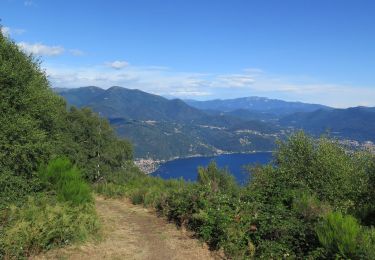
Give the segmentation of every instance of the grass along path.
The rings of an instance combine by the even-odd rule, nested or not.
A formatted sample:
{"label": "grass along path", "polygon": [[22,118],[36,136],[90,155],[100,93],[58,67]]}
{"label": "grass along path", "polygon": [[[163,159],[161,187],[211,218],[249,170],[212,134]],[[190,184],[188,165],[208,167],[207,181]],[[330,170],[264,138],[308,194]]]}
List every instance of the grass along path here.
{"label": "grass along path", "polygon": [[168,223],[143,207],[133,205],[126,200],[114,199],[105,199],[101,197],[96,197],[96,207],[103,226],[103,238],[98,242],[94,242],[52,250],[44,254],[31,258],[34,259],[137,259],[152,259],[159,260],[174,259],[214,259],[218,257],[208,250],[207,246],[194,239],[186,232],[176,229],[175,225]]}

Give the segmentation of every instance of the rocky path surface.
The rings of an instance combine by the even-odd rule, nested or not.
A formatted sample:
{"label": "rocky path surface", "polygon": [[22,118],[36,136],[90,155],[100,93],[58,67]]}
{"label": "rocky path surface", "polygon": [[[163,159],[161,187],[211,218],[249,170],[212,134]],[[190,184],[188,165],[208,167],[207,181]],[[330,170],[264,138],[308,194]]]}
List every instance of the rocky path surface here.
{"label": "rocky path surface", "polygon": [[153,259],[157,260],[178,259],[214,259],[219,257],[213,255],[205,246],[195,239],[191,238],[188,233],[177,229],[174,225],[167,222],[141,206],[136,206],[125,200],[113,199],[105,199],[97,196],[96,201],[96,207],[103,226],[103,238],[98,242],[91,242],[76,246],[71,246],[64,248],[53,250],[41,255],[35,257],[32,259],[135,259]]}

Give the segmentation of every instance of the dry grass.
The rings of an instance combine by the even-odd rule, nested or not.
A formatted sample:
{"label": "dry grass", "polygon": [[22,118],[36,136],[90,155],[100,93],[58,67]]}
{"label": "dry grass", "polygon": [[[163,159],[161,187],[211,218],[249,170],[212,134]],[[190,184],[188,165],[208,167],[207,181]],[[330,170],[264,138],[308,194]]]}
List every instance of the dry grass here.
{"label": "dry grass", "polygon": [[175,225],[168,223],[143,207],[133,205],[129,202],[125,200],[113,199],[104,199],[98,196],[96,199],[96,208],[103,225],[103,239],[98,242],[91,242],[84,244],[50,251],[45,254],[34,257],[33,259],[139,259],[200,259],[212,259],[217,258],[208,250],[207,246],[192,238],[190,234],[185,231],[176,229]]}

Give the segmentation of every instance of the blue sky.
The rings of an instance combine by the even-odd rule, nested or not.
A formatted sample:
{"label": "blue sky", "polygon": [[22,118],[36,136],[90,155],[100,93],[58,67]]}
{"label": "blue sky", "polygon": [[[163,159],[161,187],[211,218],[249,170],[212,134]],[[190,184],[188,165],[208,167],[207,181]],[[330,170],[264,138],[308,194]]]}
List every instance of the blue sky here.
{"label": "blue sky", "polygon": [[78,87],[88,85],[95,85],[105,88],[115,85],[131,88],[135,88],[169,97],[193,98],[202,100],[216,98],[231,98],[252,95],[325,104],[340,107],[362,105],[375,106],[375,1],[355,0],[260,0],[256,1],[246,0],[165,0],[81,1],[55,0],[0,0],[0,16],[4,32],[12,38],[26,51],[40,57],[53,87]]}

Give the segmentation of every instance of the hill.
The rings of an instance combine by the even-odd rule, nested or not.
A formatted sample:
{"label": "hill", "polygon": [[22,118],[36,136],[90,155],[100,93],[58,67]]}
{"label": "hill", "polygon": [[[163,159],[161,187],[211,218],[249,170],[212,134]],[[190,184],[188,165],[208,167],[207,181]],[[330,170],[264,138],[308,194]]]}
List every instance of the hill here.
{"label": "hill", "polygon": [[258,120],[249,120],[228,114],[215,113],[211,114],[188,105],[181,100],[177,99],[170,100],[163,97],[136,90],[119,87],[112,87],[106,90],[95,87],[82,87],[84,88],[56,90],[56,92],[65,98],[70,105],[81,107],[88,107],[108,118],[120,136],[128,139],[133,143],[136,157],[150,157],[158,159],[165,159],[199,154],[208,155],[225,152],[248,152],[256,150],[264,151],[273,149],[275,138],[280,134],[280,128],[273,124],[262,122]]}
{"label": "hill", "polygon": [[351,139],[361,141],[367,141],[365,140],[375,141],[375,108],[361,107],[355,107],[344,109],[320,110],[322,109],[313,112],[305,113],[297,113],[285,117],[280,120],[280,123],[285,126],[291,126],[295,128],[301,128],[312,134],[319,135],[328,132],[332,135],[337,137]]}
{"label": "hill", "polygon": [[104,116],[110,118],[120,118],[138,120],[152,120],[161,121],[184,122],[189,122],[206,117],[205,113],[199,110],[189,106],[182,101],[178,99],[169,100],[165,98],[135,89],[129,89],[115,86],[106,90],[96,87],[85,87],[74,89],[67,89],[57,92],[66,99],[69,104],[80,107],[85,106],[91,107],[95,111],[99,112]]}

